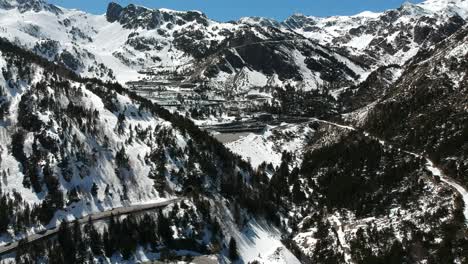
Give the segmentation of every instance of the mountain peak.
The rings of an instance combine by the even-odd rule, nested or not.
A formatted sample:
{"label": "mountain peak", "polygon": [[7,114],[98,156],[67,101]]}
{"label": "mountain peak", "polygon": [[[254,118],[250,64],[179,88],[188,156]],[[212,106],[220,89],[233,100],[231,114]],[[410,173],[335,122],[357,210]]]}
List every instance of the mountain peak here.
{"label": "mountain peak", "polygon": [[468,0],[427,0],[418,5],[422,7],[424,7],[423,8],[432,12],[436,12],[445,11],[450,13],[451,15],[456,14],[465,19],[467,19],[468,17]]}
{"label": "mountain peak", "polygon": [[195,21],[202,24],[207,25],[208,19],[204,13],[197,11],[177,11],[166,9],[153,9],[132,4],[124,7],[112,1],[108,6],[106,14],[106,18],[110,23],[117,21],[128,28],[134,28],[141,27],[149,29],[154,29],[165,23],[169,23],[181,25],[186,23]]}
{"label": "mountain peak", "polygon": [[119,20],[120,17],[124,8],[120,5],[114,2],[110,2],[107,9],[106,16],[107,20],[112,23],[118,20]]}
{"label": "mountain peak", "polygon": [[30,11],[37,12],[46,11],[51,12],[57,14],[61,14],[62,10],[56,6],[48,3],[46,1],[42,0],[0,0],[0,8],[5,9],[13,9],[17,8],[22,13]]}
{"label": "mountain peak", "polygon": [[468,0],[427,0],[417,4],[407,2],[403,3],[401,7],[397,9],[405,15],[416,16],[423,16],[437,14],[442,15],[455,16],[459,16],[466,20],[468,17]]}
{"label": "mountain peak", "polygon": [[273,19],[261,17],[241,17],[238,22],[241,23],[250,25],[254,25],[270,27],[280,27],[281,25],[279,22]]}
{"label": "mountain peak", "polygon": [[428,10],[420,5],[412,3],[407,1],[403,3],[400,8],[398,8],[399,11],[406,15],[423,15],[429,13]]}
{"label": "mountain peak", "polygon": [[376,18],[383,14],[382,13],[369,11],[364,11],[362,12],[357,14],[352,17],[359,17]]}

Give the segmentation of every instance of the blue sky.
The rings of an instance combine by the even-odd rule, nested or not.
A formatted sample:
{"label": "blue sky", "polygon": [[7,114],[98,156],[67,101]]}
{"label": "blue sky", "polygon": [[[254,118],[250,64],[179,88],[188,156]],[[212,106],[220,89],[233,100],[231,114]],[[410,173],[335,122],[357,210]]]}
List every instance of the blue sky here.
{"label": "blue sky", "polygon": [[[124,6],[131,3],[154,8],[168,8],[178,10],[199,10],[205,13],[211,18],[220,21],[234,20],[244,16],[262,16],[282,20],[294,13],[300,13],[308,15],[320,16],[343,15],[352,15],[366,10],[375,11],[381,11],[386,9],[399,7],[405,0],[235,0],[135,0],[116,0],[114,1]],[[68,8],[75,8],[96,14],[104,14],[110,0],[49,0],[49,2]],[[413,0],[409,2],[421,2],[421,0]]]}

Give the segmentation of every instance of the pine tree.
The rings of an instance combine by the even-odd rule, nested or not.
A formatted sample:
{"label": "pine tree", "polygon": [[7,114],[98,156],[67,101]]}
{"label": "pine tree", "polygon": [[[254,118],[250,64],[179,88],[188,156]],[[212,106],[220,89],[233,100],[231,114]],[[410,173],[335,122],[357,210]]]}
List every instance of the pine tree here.
{"label": "pine tree", "polygon": [[10,221],[10,215],[7,200],[8,199],[4,196],[3,195],[0,199],[0,233],[3,233],[7,231],[8,225]]}
{"label": "pine tree", "polygon": [[124,133],[125,127],[125,120],[126,118],[124,114],[123,113],[119,113],[117,124],[117,132],[122,135]]}
{"label": "pine tree", "polygon": [[239,254],[236,240],[235,240],[232,236],[229,243],[229,258],[233,261],[235,261],[239,259]]}
{"label": "pine tree", "polygon": [[58,235],[58,241],[60,246],[63,250],[63,255],[66,256],[67,260],[71,263],[76,263],[76,245],[73,240],[73,235],[71,231],[67,222],[63,221],[60,226],[59,228]]}
{"label": "pine tree", "polygon": [[96,183],[93,183],[91,190],[91,194],[95,197],[97,197],[98,193],[98,185],[97,187]]}
{"label": "pine tree", "polygon": [[158,213],[158,222],[157,227],[159,236],[161,237],[163,241],[167,243],[172,241],[173,237],[173,231],[171,228],[169,220],[165,217],[161,210]]}
{"label": "pine tree", "polygon": [[123,168],[128,168],[129,164],[129,159],[126,153],[126,151],[124,147],[122,147],[116,154],[115,158],[117,166]]}
{"label": "pine tree", "polygon": [[401,243],[397,240],[392,244],[390,251],[386,257],[387,262],[386,263],[390,264],[394,264],[405,263],[405,253]]}
{"label": "pine tree", "polygon": [[122,223],[122,229],[120,233],[119,247],[120,251],[122,254],[124,259],[128,260],[132,255],[135,251],[137,246],[138,241],[138,237],[137,230],[135,227],[136,225],[132,219],[130,215],[129,217],[125,219]]}
{"label": "pine tree", "polygon": [[106,257],[110,258],[114,252],[114,246],[111,241],[109,233],[107,229],[106,228],[103,232],[103,240],[104,252]]}
{"label": "pine tree", "polygon": [[302,203],[305,199],[306,198],[304,193],[302,191],[300,187],[300,183],[299,180],[296,180],[294,183],[292,191],[293,201],[294,203],[299,204],[297,203]]}

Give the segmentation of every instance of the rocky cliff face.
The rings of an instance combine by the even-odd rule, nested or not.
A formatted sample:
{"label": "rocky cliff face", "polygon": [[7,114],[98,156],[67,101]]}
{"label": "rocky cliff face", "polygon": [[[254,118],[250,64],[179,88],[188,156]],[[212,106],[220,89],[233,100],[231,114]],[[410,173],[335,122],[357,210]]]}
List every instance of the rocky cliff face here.
{"label": "rocky cliff face", "polygon": [[109,4],[106,14],[106,17],[109,22],[118,22],[127,28],[145,28],[149,30],[157,28],[166,23],[170,23],[174,25],[182,26],[192,22],[204,25],[208,25],[208,18],[200,12],[196,11],[181,12],[163,9],[159,10],[150,9],[143,7],[131,4],[126,7],[123,7],[113,2]]}

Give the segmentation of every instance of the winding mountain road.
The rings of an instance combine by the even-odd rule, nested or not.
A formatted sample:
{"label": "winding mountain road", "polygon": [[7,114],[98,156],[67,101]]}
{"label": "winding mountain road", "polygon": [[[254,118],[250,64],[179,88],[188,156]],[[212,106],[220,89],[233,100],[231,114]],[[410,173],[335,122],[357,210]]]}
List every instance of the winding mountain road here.
{"label": "winding mountain road", "polygon": [[[164,207],[174,203],[180,202],[184,198],[175,198],[161,202],[144,204],[132,205],[131,206],[115,208],[107,211],[99,212],[94,213],[84,217],[78,219],[79,224],[85,224],[89,222],[87,221],[95,222],[108,219],[114,216],[118,216],[132,214],[152,210],[158,208]],[[19,245],[24,244],[28,244],[57,234],[59,230],[59,226],[54,227],[28,236],[24,239],[20,241],[15,241],[9,244],[0,247],[0,256],[15,251]],[[67,223],[71,223],[74,221],[70,221]]]}
{"label": "winding mountain road", "polygon": [[[465,188],[443,172],[440,168],[436,167],[433,161],[421,154],[415,153],[409,151],[403,150],[367,132],[364,131],[362,132],[365,136],[373,139],[378,141],[381,145],[391,147],[397,148],[401,151],[413,156],[424,159],[426,162],[426,169],[430,171],[433,175],[439,177],[441,181],[447,184],[457,191],[462,197],[464,204],[464,212],[465,222],[468,228],[468,192]],[[334,126],[349,130],[358,131],[362,131],[353,127],[332,122],[329,121],[312,118],[311,122],[323,123]]]}

